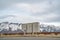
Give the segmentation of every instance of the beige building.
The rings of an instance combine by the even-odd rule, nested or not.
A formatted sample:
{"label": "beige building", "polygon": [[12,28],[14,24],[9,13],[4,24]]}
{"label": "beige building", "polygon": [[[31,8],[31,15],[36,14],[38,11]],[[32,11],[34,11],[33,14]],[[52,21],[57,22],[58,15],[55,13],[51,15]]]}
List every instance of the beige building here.
{"label": "beige building", "polygon": [[40,32],[39,27],[39,23],[37,22],[32,22],[34,23],[29,23],[21,24],[23,30],[27,33],[29,33]]}

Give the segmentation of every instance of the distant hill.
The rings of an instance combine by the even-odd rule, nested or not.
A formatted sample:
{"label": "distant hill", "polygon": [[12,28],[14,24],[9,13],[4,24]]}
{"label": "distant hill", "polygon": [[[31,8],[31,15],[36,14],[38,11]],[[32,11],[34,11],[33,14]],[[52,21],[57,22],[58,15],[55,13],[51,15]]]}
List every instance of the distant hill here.
{"label": "distant hill", "polygon": [[[20,27],[20,24],[18,23],[11,23],[7,22],[4,22],[0,23],[0,33],[23,33],[24,31],[18,27]],[[50,25],[40,24],[39,28],[40,26],[40,31],[43,32],[60,32],[60,27],[52,25]]]}

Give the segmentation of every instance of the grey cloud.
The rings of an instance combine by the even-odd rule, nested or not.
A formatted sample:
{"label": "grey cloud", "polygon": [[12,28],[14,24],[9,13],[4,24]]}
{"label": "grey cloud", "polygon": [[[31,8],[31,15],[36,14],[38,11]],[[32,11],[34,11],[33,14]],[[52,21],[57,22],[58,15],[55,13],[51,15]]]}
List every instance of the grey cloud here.
{"label": "grey cloud", "polygon": [[9,17],[16,17],[13,15],[3,15],[5,16],[0,16],[0,19],[3,19]]}
{"label": "grey cloud", "polygon": [[41,12],[33,13],[32,16],[38,16],[43,17],[43,15],[49,16],[51,14],[55,14],[56,16],[52,18],[47,18],[49,19],[45,18],[47,19],[44,18],[44,21],[47,22],[60,22],[60,1],[58,0],[59,1],[56,0],[55,4],[52,3],[51,5],[50,3],[51,7],[47,9],[46,10],[45,12]]}
{"label": "grey cloud", "polygon": [[55,17],[46,19],[45,21],[48,22],[60,22],[60,15],[58,15]]}
{"label": "grey cloud", "polygon": [[45,0],[0,0],[1,4],[3,2],[7,3],[5,2],[10,3],[8,2],[13,3],[23,2],[26,3],[37,3],[41,1],[42,2],[43,1],[47,1]]}
{"label": "grey cloud", "polygon": [[[34,13],[34,14],[31,14],[32,16],[43,16],[43,15],[48,15],[48,14],[51,14],[51,13],[56,14],[56,17],[53,18],[50,18],[48,20],[47,19],[46,20],[43,20],[47,22],[60,22],[60,19],[59,19],[60,18],[60,0],[53,0],[53,2],[56,1],[56,4],[53,4],[52,2],[49,2],[50,0],[0,0],[0,10],[2,10],[2,9],[6,9],[7,7],[10,7],[12,4],[14,4],[14,3],[31,3],[32,4],[32,3],[39,3],[44,1],[48,1],[49,2],[49,5],[53,6],[51,8],[48,8],[48,9],[47,8],[45,12],[41,12],[41,13],[40,12]],[[2,16],[0,16],[0,19],[3,19],[7,17],[11,17],[12,15],[9,15],[9,16],[4,16],[2,17]],[[52,1],[52,0],[51,1]]]}
{"label": "grey cloud", "polygon": [[51,13],[58,14],[59,16],[60,12],[60,1],[56,0],[55,4],[53,4],[54,0],[51,4],[48,5],[52,6],[50,8],[46,8],[44,12],[39,12],[32,14],[36,16],[37,16],[50,14]]}
{"label": "grey cloud", "polygon": [[[53,0],[0,0],[0,10],[4,9],[10,6],[12,5],[10,4],[19,3],[31,3],[29,4],[34,3],[37,4],[35,3],[40,3],[46,1],[48,1],[51,5],[51,1],[55,1]],[[58,2],[59,2],[59,1],[58,0]]]}
{"label": "grey cloud", "polygon": [[15,3],[31,3],[29,4],[34,3],[39,3],[45,0],[0,0],[0,10],[6,9],[8,7]]}

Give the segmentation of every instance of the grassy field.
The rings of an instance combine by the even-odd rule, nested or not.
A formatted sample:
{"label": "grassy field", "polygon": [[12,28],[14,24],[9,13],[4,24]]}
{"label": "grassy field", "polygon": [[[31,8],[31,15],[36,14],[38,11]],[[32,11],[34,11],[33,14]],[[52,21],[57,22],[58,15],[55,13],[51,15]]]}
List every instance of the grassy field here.
{"label": "grassy field", "polygon": [[22,35],[17,34],[13,35],[0,35],[0,37],[55,37],[60,38],[60,34],[56,35],[52,34],[28,34]]}

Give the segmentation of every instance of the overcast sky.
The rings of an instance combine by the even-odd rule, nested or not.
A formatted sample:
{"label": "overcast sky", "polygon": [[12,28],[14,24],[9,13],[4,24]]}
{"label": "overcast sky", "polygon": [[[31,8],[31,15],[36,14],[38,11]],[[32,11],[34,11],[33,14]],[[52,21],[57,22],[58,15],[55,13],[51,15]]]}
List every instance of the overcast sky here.
{"label": "overcast sky", "polygon": [[18,22],[22,23],[29,22],[40,22],[45,24],[49,24],[60,25],[60,0],[0,0],[0,22],[6,22],[4,21],[13,22]]}

